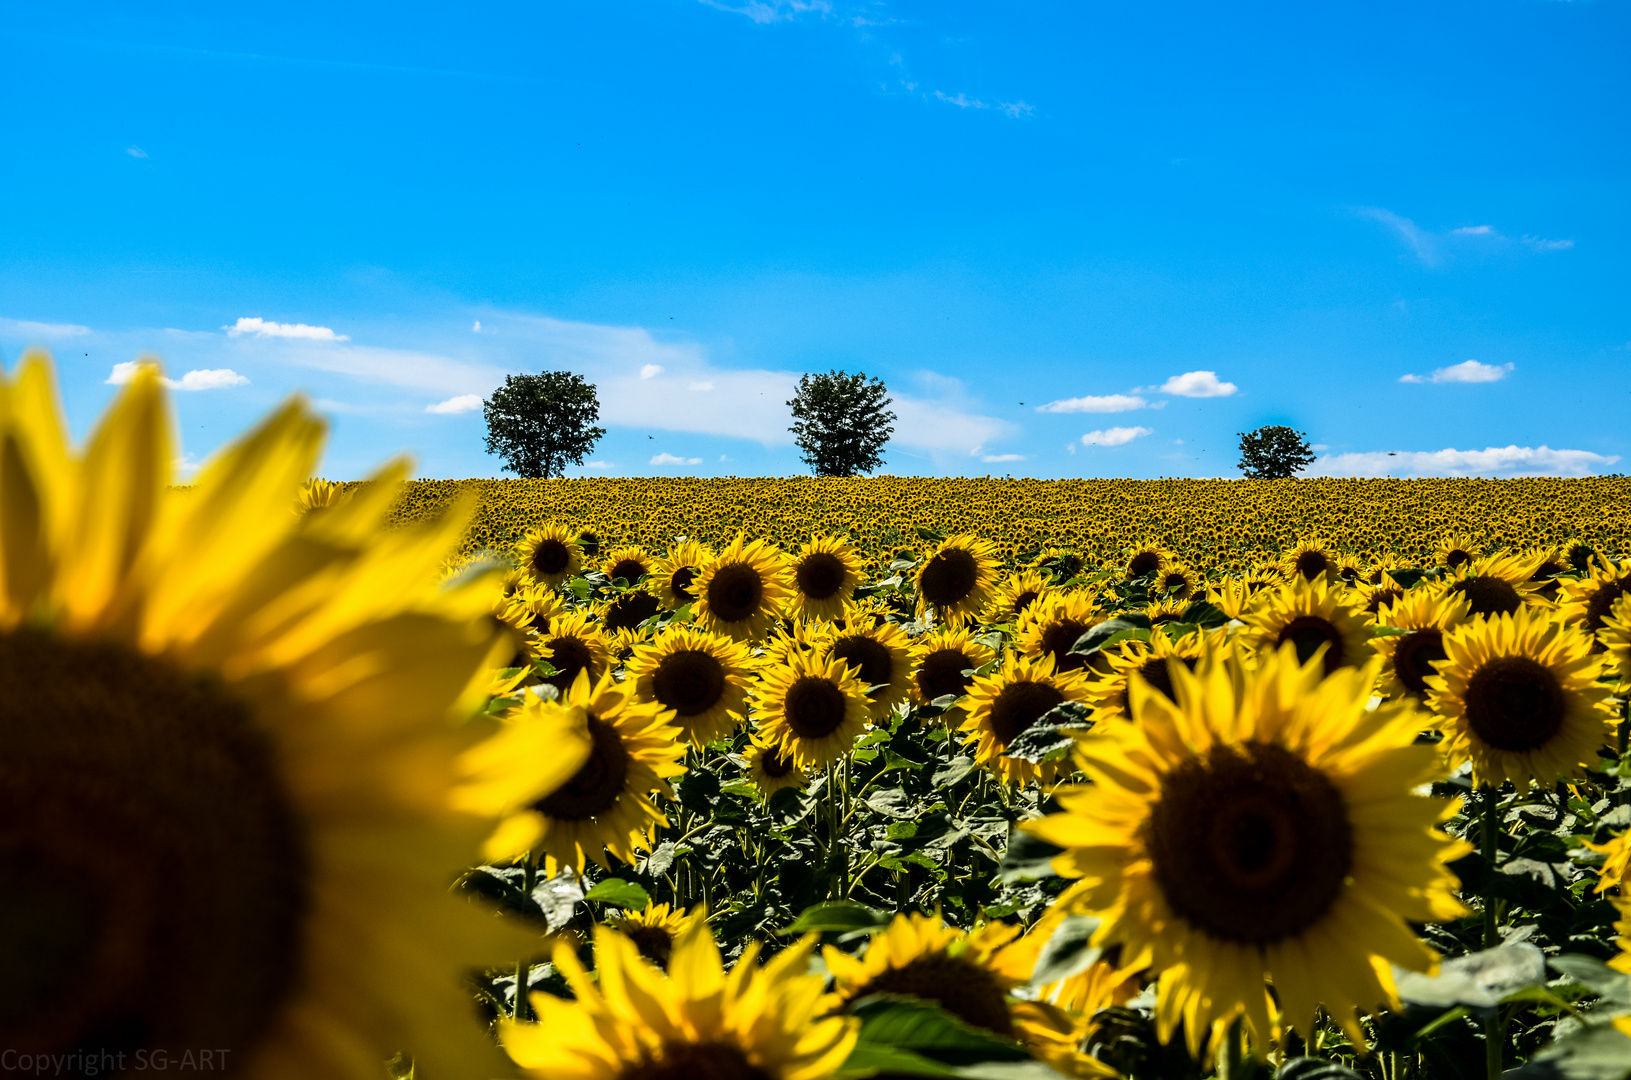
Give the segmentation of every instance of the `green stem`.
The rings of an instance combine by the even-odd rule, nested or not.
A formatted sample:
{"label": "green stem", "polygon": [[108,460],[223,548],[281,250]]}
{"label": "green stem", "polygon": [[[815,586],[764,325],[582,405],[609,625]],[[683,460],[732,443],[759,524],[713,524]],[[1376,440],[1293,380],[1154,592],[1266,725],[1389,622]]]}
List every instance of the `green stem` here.
{"label": "green stem", "polygon": [[[1480,790],[1482,802],[1481,827],[1481,847],[1487,874],[1492,875],[1496,872],[1496,864],[1499,856],[1497,841],[1497,818],[1498,796],[1494,787],[1486,784]],[[1498,941],[1495,906],[1497,900],[1486,886],[1483,897],[1483,948],[1494,948]]]}
{"label": "green stem", "polygon": [[515,999],[512,1014],[512,1019],[519,1021],[526,1018],[524,1014],[528,1011],[524,1005],[530,973],[530,962],[524,959],[517,962]]}
{"label": "green stem", "polygon": [[1225,1034],[1219,1062],[1219,1080],[1243,1080],[1245,1073],[1243,1066],[1244,1058],[1243,1049],[1244,1037],[1242,1017],[1237,1016],[1231,1023]]}

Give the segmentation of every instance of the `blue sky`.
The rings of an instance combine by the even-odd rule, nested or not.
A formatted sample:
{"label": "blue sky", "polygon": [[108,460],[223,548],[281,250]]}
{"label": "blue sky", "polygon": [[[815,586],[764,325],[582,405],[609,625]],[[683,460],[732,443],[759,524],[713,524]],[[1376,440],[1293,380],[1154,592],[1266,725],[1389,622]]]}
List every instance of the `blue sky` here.
{"label": "blue sky", "polygon": [[498,475],[475,403],[510,372],[567,367],[598,383],[606,428],[589,475],[799,473],[784,403],[799,372],[858,368],[888,381],[901,418],[885,472],[1062,476],[1234,475],[1236,433],[1269,422],[1306,429],[1332,475],[1630,472],[1631,124],[1631,17],[1623,0],[1218,5],[717,0],[469,5],[330,3],[9,5],[0,36],[9,63],[0,100],[0,353],[9,365],[29,343],[54,351],[73,428],[83,435],[116,389],[117,365],[157,353],[172,377],[186,463],[198,462],[290,392],[306,391],[334,421],[325,475],[353,478],[406,449],[427,477]]}

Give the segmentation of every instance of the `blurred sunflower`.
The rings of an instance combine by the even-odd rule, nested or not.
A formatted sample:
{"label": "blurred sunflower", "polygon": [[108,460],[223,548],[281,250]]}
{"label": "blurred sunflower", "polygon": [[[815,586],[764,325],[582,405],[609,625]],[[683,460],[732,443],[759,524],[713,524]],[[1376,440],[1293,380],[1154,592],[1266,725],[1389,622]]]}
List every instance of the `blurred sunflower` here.
{"label": "blurred sunflower", "polygon": [[1176,561],[1169,564],[1155,579],[1154,588],[1173,600],[1186,600],[1196,595],[1202,584],[1200,575],[1186,564]]}
{"label": "blurred sunflower", "polygon": [[824,978],[806,972],[815,943],[815,934],[760,963],[758,942],[750,943],[727,975],[706,919],[699,912],[677,936],[666,975],[642,960],[633,942],[618,932],[598,925],[594,931],[596,975],[590,976],[569,944],[557,945],[554,960],[575,994],[573,1001],[535,993],[536,1023],[502,1021],[498,1037],[511,1058],[531,1075],[554,1080],[825,1080],[843,1064],[857,1040],[857,1019],[819,1016]]}
{"label": "blurred sunflower", "polygon": [[773,746],[754,741],[749,744],[746,753],[749,777],[757,786],[762,796],[767,798],[779,790],[790,787],[802,789],[808,785],[808,779],[804,771],[795,764],[791,756],[785,754]]}
{"label": "blurred sunflower", "polygon": [[670,549],[667,556],[655,566],[654,575],[659,597],[667,608],[677,609],[698,599],[692,587],[702,568],[716,556],[713,550],[706,545],[691,539],[676,541]]}
{"label": "blurred sunflower", "polygon": [[1056,672],[1051,654],[1035,658],[1009,653],[999,670],[973,680],[966,705],[969,714],[959,728],[966,745],[973,744],[975,760],[1001,781],[1022,785],[1034,780],[1043,785],[1051,783],[1068,763],[1056,760],[1037,764],[1005,755],[1007,746],[1048,712],[1065,701],[1087,702],[1088,681],[1082,672]]}
{"label": "blurred sunflower", "polygon": [[296,503],[297,512],[303,514],[339,505],[349,497],[344,484],[315,478],[306,481],[301,487]]}
{"label": "blurred sunflower", "polygon": [[761,540],[746,541],[740,536],[702,570],[693,588],[697,596],[696,619],[704,629],[731,637],[739,641],[755,641],[763,638],[790,596],[784,557],[780,551]]}
{"label": "blurred sunflower", "polygon": [[1359,584],[1364,577],[1365,565],[1359,558],[1351,554],[1342,554],[1337,559],[1333,575],[1342,582],[1351,586]]}
{"label": "blurred sunflower", "polygon": [[1207,601],[1222,611],[1232,620],[1241,620],[1250,609],[1255,591],[1246,579],[1231,577],[1223,580],[1210,587],[1206,596]]}
{"label": "blurred sunflower", "polygon": [[625,913],[613,919],[610,925],[628,939],[643,960],[658,968],[666,971],[677,940],[698,913],[673,908],[667,903],[648,904],[643,910]]}
{"label": "blurred sunflower", "polygon": [[1618,693],[1623,699],[1631,689],[1631,597],[1621,597],[1615,601],[1597,634],[1597,638],[1614,664],[1620,684]]}
{"label": "blurred sunflower", "polygon": [[1484,552],[1483,546],[1474,538],[1465,534],[1447,536],[1440,540],[1433,554],[1434,564],[1453,571],[1479,558]]}
{"label": "blurred sunflower", "polygon": [[613,550],[607,555],[600,567],[602,573],[611,581],[622,579],[630,586],[636,585],[644,578],[652,574],[657,566],[657,560],[641,546],[625,546]]}
{"label": "blurred sunflower", "polygon": [[1429,701],[1445,737],[1441,747],[1453,767],[1472,761],[1474,783],[1498,785],[1509,780],[1522,789],[1530,782],[1547,785],[1578,772],[1610,737],[1617,716],[1608,703],[1610,688],[1598,684],[1606,659],[1591,652],[1592,638],[1583,631],[1566,625],[1542,611],[1521,610],[1515,615],[1504,614],[1465,623],[1444,634],[1443,644],[1447,657],[1426,680]]}
{"label": "blurred sunflower", "polygon": [[972,617],[986,605],[995,584],[997,564],[993,545],[972,535],[962,534],[947,538],[921,564],[916,575],[917,611],[920,616],[932,609],[941,620],[963,616]]}
{"label": "blurred sunflower", "polygon": [[[467,754],[464,760],[469,779],[456,798],[458,808],[503,818],[482,849],[485,857],[496,862],[539,853],[581,872],[588,860],[607,868],[606,851],[626,862],[634,862],[634,849],[647,847],[649,829],[667,822],[648,797],[652,793],[673,797],[668,780],[685,772],[683,744],[668,712],[656,704],[635,701],[630,688],[605,675],[594,685],[585,672],[557,702],[529,694],[524,704],[507,715],[505,728],[498,736]],[[539,783],[538,776],[557,777],[560,767],[553,741],[564,742],[563,731],[590,748],[568,780],[551,788]]]}
{"label": "blurred sunflower", "polygon": [[674,712],[674,721],[697,748],[731,733],[746,714],[748,691],[755,662],[746,647],[725,637],[681,627],[667,630],[650,643],[635,646],[626,677],[633,681],[637,698]]}
{"label": "blurred sunflower", "polygon": [[548,587],[529,584],[523,584],[502,600],[498,609],[499,617],[524,631],[529,630],[537,634],[547,634],[551,618],[569,613],[570,609],[562,600],[556,591]]}
{"label": "blurred sunflower", "polygon": [[1329,673],[1343,667],[1358,667],[1369,661],[1374,652],[1370,637],[1371,617],[1345,602],[1346,588],[1328,578],[1309,580],[1298,578],[1257,598],[1246,615],[1242,639],[1261,654],[1273,653],[1286,644],[1294,645],[1300,663],[1309,660],[1321,646],[1327,646],[1323,660],[1324,670]]}
{"label": "blurred sunflower", "polygon": [[526,534],[515,548],[520,567],[533,581],[546,586],[558,585],[579,572],[583,564],[583,551],[570,529],[557,523],[550,523]]}
{"label": "blurred sunflower", "polygon": [[985,610],[984,619],[988,624],[1013,623],[1040,597],[1049,591],[1052,581],[1046,573],[1032,569],[1012,574],[994,590],[992,597]]}
{"label": "blurred sunflower", "polygon": [[1059,794],[1062,811],[1019,827],[1066,850],[1053,861],[1061,876],[1083,879],[1056,901],[1068,911],[1092,911],[1103,919],[1093,941],[1158,972],[1157,1035],[1166,1042],[1182,1019],[1192,1056],[1240,1014],[1257,1042],[1273,1033],[1265,980],[1273,979],[1280,1022],[1307,1035],[1321,1006],[1361,1048],[1366,1036],[1355,1014],[1385,1003],[1399,1007],[1388,965],[1425,971],[1438,959],[1411,930],[1409,922],[1445,922],[1465,914],[1446,864],[1471,849],[1438,833],[1434,825],[1456,809],[1411,791],[1444,773],[1434,747],[1412,745],[1423,720],[1406,704],[1366,710],[1376,670],[1342,669],[1327,675],[1318,664],[1299,665],[1290,646],[1264,656],[1255,672],[1245,670],[1223,650],[1211,653],[1194,672],[1170,664],[1177,702],[1138,680],[1131,695],[1135,723],[1103,725],[1077,744],[1077,761],[1091,782]]}
{"label": "blurred sunflower", "polygon": [[1190,606],[1186,601],[1170,597],[1166,597],[1147,604],[1142,612],[1154,627],[1181,622],[1184,614]]}
{"label": "blurred sunflower", "polygon": [[763,744],[775,746],[782,757],[790,757],[800,769],[828,766],[846,755],[868,724],[869,703],[863,686],[843,660],[796,655],[783,664],[763,668],[753,692],[759,739]]}
{"label": "blurred sunflower", "polygon": [[1368,583],[1362,583],[1355,587],[1354,592],[1365,612],[1379,621],[1381,609],[1385,606],[1393,604],[1408,594],[1408,592],[1390,579],[1386,584],[1372,585]]}
{"label": "blurred sunflower", "polygon": [[656,595],[644,587],[632,588],[613,597],[599,606],[598,613],[602,626],[609,632],[635,632],[648,620],[659,614],[664,608]]}
{"label": "blurred sunflower", "polygon": [[853,669],[869,700],[872,718],[877,719],[887,716],[896,704],[906,699],[912,687],[912,643],[898,624],[888,622],[876,623],[863,612],[852,607],[846,610],[845,626],[834,630],[819,649],[818,657],[840,660]]}
{"label": "blurred sunflower", "polygon": [[1451,596],[1441,590],[1415,589],[1381,610],[1377,621],[1383,625],[1409,631],[1405,634],[1376,637],[1371,642],[1383,661],[1380,693],[1390,697],[1408,696],[1423,701],[1428,693],[1427,680],[1447,658],[1443,642],[1445,632],[1465,622],[1470,616],[1465,599]]}
{"label": "blurred sunflower", "polygon": [[1531,580],[1537,560],[1533,554],[1509,554],[1492,556],[1464,563],[1453,572],[1446,587],[1449,592],[1467,598],[1472,616],[1489,616],[1514,613],[1526,605],[1546,608],[1547,602],[1539,591],[1539,586]]}
{"label": "blurred sunflower", "polygon": [[1079,591],[1049,593],[1030,606],[1016,628],[1016,645],[1022,653],[1031,658],[1050,657],[1056,670],[1063,672],[1075,671],[1088,665],[1090,657],[1069,652],[1080,637],[1107,617],[1096,608],[1097,594]]}
{"label": "blurred sunflower", "polygon": [[[324,423],[295,398],[207,463],[187,488],[173,487],[174,428],[156,365],[141,364],[77,453],[70,446],[48,359],[31,353],[0,387],[0,854],[7,937],[0,1044],[21,1055],[151,1054],[213,1047],[248,1076],[367,1076],[400,1049],[443,1076],[487,1076],[491,1057],[469,1013],[464,971],[511,954],[522,939],[485,913],[448,898],[449,871],[469,864],[489,823],[450,807],[458,755],[492,730],[486,722],[457,724],[479,706],[479,672],[501,646],[490,616],[497,576],[476,574],[439,585],[442,562],[466,527],[468,506],[441,518],[386,527],[406,466],[392,466],[322,513],[289,512],[323,447]],[[568,767],[572,746],[563,741],[549,783]],[[401,971],[415,971],[414,993],[402,993]]]}
{"label": "blurred sunflower", "polygon": [[1602,628],[1616,602],[1622,597],[1631,594],[1631,559],[1615,564],[1600,559],[1591,569],[1590,574],[1581,580],[1563,583],[1559,607],[1560,617],[1566,622],[1582,627],[1589,632],[1596,633]]}
{"label": "blurred sunflower", "polygon": [[1363,582],[1374,587],[1397,587],[1397,583],[1392,577],[1392,571],[1404,568],[1392,554],[1388,553],[1371,562],[1362,575]]}
{"label": "blurred sunflower", "polygon": [[1306,539],[1299,542],[1282,556],[1277,567],[1281,574],[1289,583],[1300,579],[1311,583],[1323,573],[1334,579],[1338,568],[1338,554],[1329,544],[1317,539]]}
{"label": "blurred sunflower", "polygon": [[1176,555],[1160,544],[1149,540],[1141,540],[1127,547],[1123,552],[1118,564],[1122,578],[1130,580],[1157,575],[1176,559]]}
{"label": "blurred sunflower", "polygon": [[1186,634],[1174,642],[1166,632],[1153,633],[1148,643],[1130,640],[1103,652],[1111,670],[1088,684],[1085,701],[1093,708],[1095,721],[1114,719],[1131,720],[1130,680],[1134,672],[1172,701],[1176,699],[1167,664],[1170,657],[1192,670],[1208,647],[1220,647],[1228,632],[1221,629],[1205,637],[1198,631]]}
{"label": "blurred sunflower", "polygon": [[823,534],[812,538],[793,559],[790,571],[793,589],[787,611],[796,619],[834,619],[842,615],[860,582],[862,564],[846,537]]}
{"label": "blurred sunflower", "polygon": [[1631,831],[1623,832],[1600,845],[1589,841],[1585,842],[1586,847],[1605,856],[1605,860],[1599,870],[1599,879],[1593,891],[1603,893],[1622,885],[1626,875],[1631,869]]}
{"label": "blurred sunflower", "polygon": [[914,644],[916,663],[912,677],[912,695],[917,704],[926,705],[946,695],[963,696],[972,684],[974,676],[963,673],[981,668],[996,656],[991,649],[976,639],[976,632],[970,628],[943,629],[921,636]]}
{"label": "blurred sunflower", "polygon": [[573,611],[550,620],[549,629],[531,641],[532,650],[539,659],[551,665],[557,673],[543,680],[564,694],[571,690],[579,674],[586,674],[591,682],[598,681],[609,668],[610,658],[606,640],[588,613]]}

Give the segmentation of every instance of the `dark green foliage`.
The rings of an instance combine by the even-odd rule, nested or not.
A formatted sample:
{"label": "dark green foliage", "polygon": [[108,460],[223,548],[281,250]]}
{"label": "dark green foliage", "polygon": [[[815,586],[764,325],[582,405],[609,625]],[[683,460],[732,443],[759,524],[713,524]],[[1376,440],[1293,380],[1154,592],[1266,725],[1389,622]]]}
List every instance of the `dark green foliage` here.
{"label": "dark green foliage", "polygon": [[1248,479],[1281,479],[1293,477],[1298,470],[1313,462],[1315,458],[1305,434],[1283,425],[1268,425],[1240,435],[1241,458],[1237,466]]}
{"label": "dark green foliage", "polygon": [[795,419],[790,428],[804,460],[817,477],[846,477],[875,471],[883,463],[880,452],[894,430],[895,414],[886,408],[892,402],[881,379],[834,370],[826,374],[802,375],[794,398],[787,402]]}
{"label": "dark green foliage", "polygon": [[561,477],[567,464],[580,464],[606,431],[594,425],[598,417],[598,401],[595,386],[572,372],[547,372],[506,376],[504,384],[482,403],[487,426],[486,451],[504,458],[504,470],[526,478]]}

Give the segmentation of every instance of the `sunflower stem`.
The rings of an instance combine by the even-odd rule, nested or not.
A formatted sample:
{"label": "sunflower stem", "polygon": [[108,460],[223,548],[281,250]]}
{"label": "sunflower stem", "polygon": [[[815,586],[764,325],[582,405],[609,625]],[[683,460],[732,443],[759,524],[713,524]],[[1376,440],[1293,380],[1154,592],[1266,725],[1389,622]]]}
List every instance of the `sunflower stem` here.
{"label": "sunflower stem", "polygon": [[[1486,783],[1480,789],[1482,802],[1481,827],[1481,852],[1486,864],[1487,881],[1492,882],[1499,856],[1496,825],[1498,798],[1495,788]],[[1486,885],[1482,895],[1483,920],[1482,944],[1484,949],[1494,948],[1498,941],[1498,932],[1496,922],[1496,900],[1492,888]]]}
{"label": "sunflower stem", "polygon": [[1246,1074],[1243,1065],[1243,1044],[1244,1040],[1243,1023],[1241,1016],[1236,1016],[1230,1024],[1224,1036],[1219,1061],[1219,1080],[1243,1080]]}

